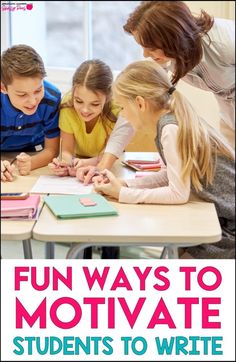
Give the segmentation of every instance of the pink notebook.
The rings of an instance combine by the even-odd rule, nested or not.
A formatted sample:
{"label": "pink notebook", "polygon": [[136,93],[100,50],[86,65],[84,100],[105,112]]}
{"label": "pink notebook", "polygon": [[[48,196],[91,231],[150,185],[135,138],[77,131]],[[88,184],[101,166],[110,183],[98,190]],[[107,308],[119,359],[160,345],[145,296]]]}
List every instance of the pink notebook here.
{"label": "pink notebook", "polygon": [[38,208],[40,201],[40,195],[30,195],[29,197],[23,200],[1,200],[1,219],[13,220],[26,219],[30,220],[35,219],[37,218],[38,212]]}

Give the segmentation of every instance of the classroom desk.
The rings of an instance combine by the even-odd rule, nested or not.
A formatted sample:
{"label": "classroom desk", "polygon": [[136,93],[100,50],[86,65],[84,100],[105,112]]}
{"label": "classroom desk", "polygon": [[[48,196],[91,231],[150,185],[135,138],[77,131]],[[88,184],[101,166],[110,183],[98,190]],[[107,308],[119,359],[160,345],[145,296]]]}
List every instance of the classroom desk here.
{"label": "classroom desk", "polygon": [[[32,231],[36,221],[21,221],[11,221],[1,220],[1,239],[11,242],[10,241],[22,240],[23,246],[24,255],[25,259],[29,259],[33,258],[31,243]],[[46,167],[31,171],[30,175],[24,176],[20,176],[16,169],[16,176],[13,182],[1,182],[1,192],[5,193],[10,192],[29,192],[39,176],[40,175],[48,172]],[[14,158],[15,154],[13,153],[3,153],[1,158],[5,160],[10,160]]]}
{"label": "classroom desk", "polygon": [[[48,243],[61,242],[71,243],[67,258],[74,258],[81,257],[84,248],[95,245],[100,246],[161,246],[167,249],[169,258],[178,258],[178,247],[196,245],[203,243],[212,243],[221,240],[221,230],[214,204],[193,200],[183,205],[163,205],[123,204],[110,200],[115,208],[117,208],[119,215],[117,216],[63,220],[57,219],[48,208],[44,205],[39,219],[33,228],[33,239]],[[131,175],[133,172],[121,166],[118,160],[112,170],[120,177]],[[124,158],[130,158],[137,157],[138,153],[125,153]]]}

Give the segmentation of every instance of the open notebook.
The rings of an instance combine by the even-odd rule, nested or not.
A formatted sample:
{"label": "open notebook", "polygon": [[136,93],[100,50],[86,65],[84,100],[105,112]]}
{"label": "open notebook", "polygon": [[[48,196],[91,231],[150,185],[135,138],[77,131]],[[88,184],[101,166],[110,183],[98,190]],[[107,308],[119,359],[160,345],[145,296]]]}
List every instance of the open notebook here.
{"label": "open notebook", "polygon": [[81,218],[103,216],[118,215],[117,210],[113,207],[111,203],[105,199],[102,195],[95,193],[88,193],[90,194],[72,195],[51,195],[43,197],[45,203],[57,218],[65,219],[76,218]]}

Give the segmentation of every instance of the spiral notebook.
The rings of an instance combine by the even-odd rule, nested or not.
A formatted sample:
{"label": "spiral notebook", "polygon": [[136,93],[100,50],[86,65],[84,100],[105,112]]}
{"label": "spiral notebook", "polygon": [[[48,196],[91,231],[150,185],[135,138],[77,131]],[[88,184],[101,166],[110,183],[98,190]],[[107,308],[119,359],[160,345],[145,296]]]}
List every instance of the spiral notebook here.
{"label": "spiral notebook", "polygon": [[90,194],[70,195],[53,195],[45,196],[44,201],[45,203],[56,217],[62,219],[82,218],[91,217],[105,216],[118,215],[117,211],[110,202],[105,199],[102,195],[95,193],[88,193]]}

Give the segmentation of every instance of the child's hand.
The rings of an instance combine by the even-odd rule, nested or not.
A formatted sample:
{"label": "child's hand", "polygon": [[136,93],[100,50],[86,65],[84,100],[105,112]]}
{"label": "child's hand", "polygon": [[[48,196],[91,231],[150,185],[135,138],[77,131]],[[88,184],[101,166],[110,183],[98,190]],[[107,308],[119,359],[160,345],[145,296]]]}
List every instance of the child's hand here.
{"label": "child's hand", "polygon": [[58,158],[54,158],[51,163],[48,164],[49,169],[50,168],[54,175],[62,177],[64,176],[68,176],[69,174],[69,169],[68,171],[69,165],[64,161],[59,161]]}
{"label": "child's hand", "polygon": [[103,176],[103,180],[99,179],[101,180],[99,182],[98,178],[94,179],[94,188],[96,192],[110,196],[116,199],[120,198],[119,197],[120,190],[122,186],[122,182],[114,176],[114,175],[111,171],[107,170],[104,170],[99,173]]}
{"label": "child's hand", "polygon": [[94,166],[90,166],[92,165],[88,166],[77,168],[76,176],[78,180],[84,183],[84,185],[87,185],[92,182],[92,178],[96,175],[98,174],[98,169]]}
{"label": "child's hand", "polygon": [[19,173],[24,176],[29,174],[31,170],[31,156],[23,152],[16,157],[17,159],[17,165]]}
{"label": "child's hand", "polygon": [[68,168],[68,172],[69,176],[73,177],[77,177],[76,176],[77,169],[76,168],[72,166],[68,166],[67,170]]}
{"label": "child's hand", "polygon": [[91,166],[91,160],[92,160],[91,158],[85,159],[74,158],[72,162],[72,165],[77,169],[82,167]]}
{"label": "child's hand", "polygon": [[6,181],[13,181],[13,173],[15,169],[15,167],[14,165],[10,165],[10,162],[6,160],[2,161],[1,159],[1,181],[5,182]]}
{"label": "child's hand", "polygon": [[74,168],[80,167],[81,160],[78,158],[73,158],[72,161],[72,167],[76,167]]}
{"label": "child's hand", "polygon": [[107,176],[106,176],[100,171],[98,172],[97,173],[96,171],[95,176],[92,177],[92,182],[94,183],[96,182],[98,184],[102,184],[109,183],[110,181]]}

